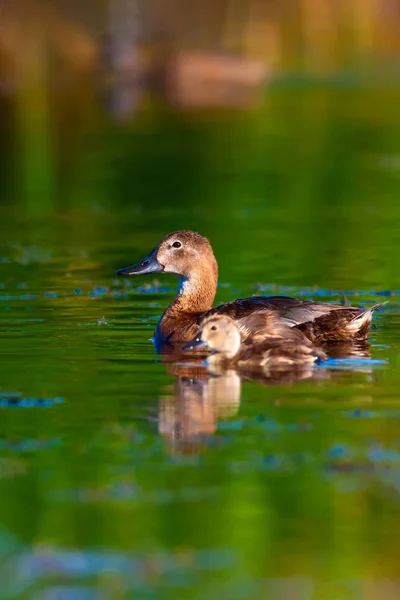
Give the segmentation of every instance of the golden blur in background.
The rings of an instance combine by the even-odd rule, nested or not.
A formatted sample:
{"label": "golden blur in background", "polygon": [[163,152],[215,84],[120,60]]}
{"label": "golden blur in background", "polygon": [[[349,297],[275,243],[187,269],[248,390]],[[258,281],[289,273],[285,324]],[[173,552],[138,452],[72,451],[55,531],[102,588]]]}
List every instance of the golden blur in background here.
{"label": "golden blur in background", "polygon": [[[247,106],[255,101],[264,82],[288,72],[306,73],[318,77],[348,71],[385,73],[390,77],[396,65],[400,50],[400,0],[78,0],[6,0],[1,3],[0,26],[0,89],[4,98],[11,98],[25,111],[29,106],[40,112],[49,101],[45,89],[59,96],[61,114],[72,103],[82,106],[102,94],[109,97],[108,107],[115,116],[129,118],[143,101],[143,91],[152,91],[177,108]],[[92,94],[82,94],[82,86]],[[23,100],[29,90],[29,101]]]}

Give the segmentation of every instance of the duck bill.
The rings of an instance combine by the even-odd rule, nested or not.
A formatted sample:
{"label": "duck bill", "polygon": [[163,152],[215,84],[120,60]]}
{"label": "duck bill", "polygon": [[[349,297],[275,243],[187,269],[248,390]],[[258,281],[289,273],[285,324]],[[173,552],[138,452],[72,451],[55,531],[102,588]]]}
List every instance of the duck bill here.
{"label": "duck bill", "polygon": [[198,337],[183,346],[182,349],[184,351],[203,350],[207,350],[208,349],[208,345],[199,337]]}
{"label": "duck bill", "polygon": [[159,273],[164,271],[164,267],[158,262],[157,257],[157,252],[158,248],[155,248],[152,252],[141,261],[134,265],[121,269],[117,271],[117,275],[129,275],[140,275],[152,273]]}

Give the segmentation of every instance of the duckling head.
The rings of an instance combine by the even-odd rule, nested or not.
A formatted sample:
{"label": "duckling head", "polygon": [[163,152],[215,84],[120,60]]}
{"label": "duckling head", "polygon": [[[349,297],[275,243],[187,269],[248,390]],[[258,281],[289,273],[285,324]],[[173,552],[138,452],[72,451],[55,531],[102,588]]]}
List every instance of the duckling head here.
{"label": "duckling head", "polygon": [[229,359],[233,359],[239,351],[241,343],[241,337],[239,329],[234,320],[228,316],[224,315],[213,315],[205,320],[201,326],[198,336],[191,342],[185,345],[183,349],[188,350],[207,348],[213,352],[220,354]]}
{"label": "duckling head", "polygon": [[166,235],[158,246],[151,251],[143,260],[136,264],[126,268],[121,269],[116,273],[119,275],[134,275],[165,272],[174,274],[185,279],[189,279],[200,271],[206,271],[216,284],[218,276],[218,270],[217,263],[212,248],[208,239],[195,232],[187,230],[182,230]]}

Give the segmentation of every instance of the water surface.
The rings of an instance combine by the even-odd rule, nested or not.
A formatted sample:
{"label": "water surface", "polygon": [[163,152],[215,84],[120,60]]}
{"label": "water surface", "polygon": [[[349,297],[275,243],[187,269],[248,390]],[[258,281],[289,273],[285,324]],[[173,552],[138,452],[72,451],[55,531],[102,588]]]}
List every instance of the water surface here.
{"label": "water surface", "polygon": [[[0,232],[0,598],[59,599],[151,598],[345,600],[399,597],[398,556],[400,494],[400,386],[399,247],[400,125],[397,90],[275,87],[261,108],[247,115],[148,116],[132,126],[116,126],[98,116],[75,132],[74,148],[52,147],[50,155],[30,156],[29,171],[17,152],[1,184]],[[223,378],[209,378],[203,368],[162,362],[150,342],[158,318],[174,294],[177,283],[173,277],[117,279],[114,271],[143,257],[165,233],[181,228],[192,228],[211,238],[221,268],[217,302],[258,293],[278,293],[365,306],[389,300],[374,320],[369,358],[336,359],[315,369],[307,380],[273,385],[241,380],[233,373]],[[38,178],[48,160],[52,158],[52,176]]]}

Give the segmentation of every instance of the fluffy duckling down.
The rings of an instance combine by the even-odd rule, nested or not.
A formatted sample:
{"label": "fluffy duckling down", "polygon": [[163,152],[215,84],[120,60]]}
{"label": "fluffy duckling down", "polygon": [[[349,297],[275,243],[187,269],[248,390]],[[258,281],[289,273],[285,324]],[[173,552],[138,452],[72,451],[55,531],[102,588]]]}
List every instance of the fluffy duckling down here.
{"label": "fluffy duckling down", "polygon": [[263,316],[265,321],[264,334],[264,339],[254,344],[249,343],[243,344],[240,329],[234,320],[230,316],[217,314],[209,317],[203,321],[198,336],[183,348],[187,350],[208,349],[211,353],[207,360],[207,364],[213,367],[236,368],[248,370],[287,369],[296,366],[309,366],[327,358],[326,354],[312,343],[302,332],[284,325],[273,315]]}

